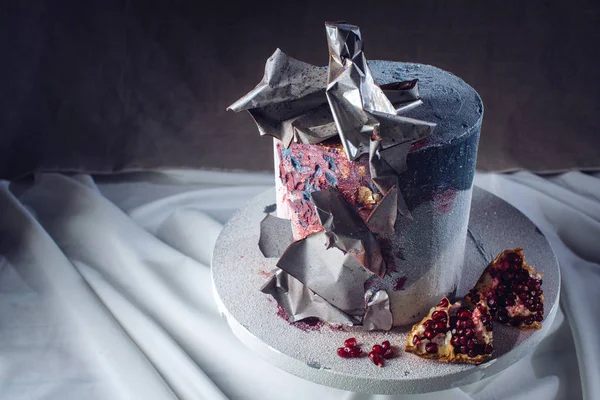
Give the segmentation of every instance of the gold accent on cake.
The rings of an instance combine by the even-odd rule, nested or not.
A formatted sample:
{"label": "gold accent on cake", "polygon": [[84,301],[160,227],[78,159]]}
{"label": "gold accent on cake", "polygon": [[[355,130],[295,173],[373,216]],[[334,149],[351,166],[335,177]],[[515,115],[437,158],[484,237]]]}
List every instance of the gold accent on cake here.
{"label": "gold accent on cake", "polygon": [[340,169],[340,173],[342,178],[346,179],[350,176],[351,170],[350,172],[350,167],[349,163],[347,163],[343,162],[339,167]]}
{"label": "gold accent on cake", "polygon": [[373,193],[369,188],[362,186],[358,188],[358,203],[365,205],[375,204],[377,201],[375,197],[378,195],[373,195]]}

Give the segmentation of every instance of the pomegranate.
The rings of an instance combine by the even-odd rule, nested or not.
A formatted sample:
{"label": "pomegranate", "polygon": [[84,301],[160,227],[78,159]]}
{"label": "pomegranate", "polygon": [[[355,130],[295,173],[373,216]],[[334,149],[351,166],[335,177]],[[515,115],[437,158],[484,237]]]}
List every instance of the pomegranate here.
{"label": "pomegranate", "polygon": [[461,302],[451,304],[447,298],[443,298],[429,313],[422,321],[414,325],[408,336],[405,351],[412,353],[424,358],[438,359],[443,362],[479,364],[491,358],[493,351],[492,318],[485,302],[478,303],[470,310],[462,306]]}
{"label": "pomegranate", "polygon": [[476,284],[465,297],[466,304],[472,305],[481,302],[487,303],[493,320],[503,324],[525,329],[541,329],[544,312],[544,297],[542,287],[542,275],[524,261],[523,249],[507,250],[497,256],[486,268]]}

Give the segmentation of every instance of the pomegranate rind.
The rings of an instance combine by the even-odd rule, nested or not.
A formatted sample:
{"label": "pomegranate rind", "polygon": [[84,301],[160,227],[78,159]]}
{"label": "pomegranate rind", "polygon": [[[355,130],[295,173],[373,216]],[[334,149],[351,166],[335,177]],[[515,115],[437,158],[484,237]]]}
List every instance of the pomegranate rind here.
{"label": "pomegranate rind", "polygon": [[[432,314],[437,311],[444,311],[450,316],[455,315],[457,310],[461,308],[461,303],[460,301],[453,304],[448,301],[448,306],[443,307],[437,306],[432,307],[427,315],[418,323],[414,325],[408,335],[404,351],[426,359],[434,359],[446,363],[465,363],[478,365],[490,359],[493,354],[479,354],[475,357],[470,357],[466,354],[455,352],[455,348],[450,342],[452,338],[452,330],[448,331],[445,336],[443,345],[438,344],[438,352],[434,354],[428,353],[424,350],[427,339],[423,339],[423,344],[415,346],[413,340],[415,336],[419,337],[424,332],[425,328],[424,324],[427,320],[432,319]],[[475,323],[476,336],[479,341],[485,345],[493,344],[493,333],[485,328],[480,320]],[[441,341],[441,334],[437,334],[438,341]],[[449,318],[445,326],[450,327]],[[487,309],[487,305],[483,303],[478,303],[483,305]],[[477,308],[472,311],[478,313]]]}
{"label": "pomegranate rind", "polygon": [[[485,294],[492,290],[493,284],[493,279],[490,273],[491,270],[498,268],[508,255],[513,254],[520,256],[522,261],[520,267],[528,272],[530,277],[542,279],[544,275],[538,271],[532,266],[526,263],[522,248],[508,249],[497,255],[491,263],[486,268],[475,285],[474,289],[480,297],[480,302],[487,303]],[[531,324],[526,324],[522,322],[518,325],[512,325],[508,322],[504,323],[499,321],[494,316],[494,322],[509,326],[513,326],[522,330],[538,330],[542,328],[542,322],[535,321]],[[470,292],[464,298],[467,305],[473,307],[473,302]],[[523,317],[532,316],[536,313],[525,308],[526,313],[518,314]],[[542,292],[539,296],[543,308],[545,297]],[[516,302],[522,305],[521,300],[517,298]],[[542,307],[541,313],[545,312]]]}

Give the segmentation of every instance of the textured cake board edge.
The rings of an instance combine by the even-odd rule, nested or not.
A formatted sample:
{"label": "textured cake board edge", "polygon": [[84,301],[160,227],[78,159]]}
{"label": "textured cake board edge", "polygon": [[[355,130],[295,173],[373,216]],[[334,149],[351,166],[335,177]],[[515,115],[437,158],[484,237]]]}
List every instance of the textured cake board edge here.
{"label": "textured cake board edge", "polygon": [[[474,383],[498,373],[530,354],[548,333],[558,311],[560,290],[560,271],[556,267],[556,276],[550,281],[555,283],[556,296],[552,304],[546,304],[547,310],[543,323],[542,329],[534,332],[523,341],[515,345],[510,351],[483,364],[443,375],[414,377],[399,379],[379,378],[371,376],[364,376],[350,375],[301,360],[288,355],[274,348],[249,331],[228,309],[225,305],[219,294],[213,274],[215,259],[212,264],[211,271],[213,293],[220,313],[226,321],[233,333],[244,345],[275,366],[294,375],[322,385],[349,391],[372,394],[413,394],[433,392],[454,388]],[[400,357],[417,357],[400,350]],[[480,190],[491,196],[498,197],[474,185],[474,190]],[[274,189],[270,189],[259,196],[265,196],[265,193],[272,192],[274,197]],[[247,207],[240,210],[238,214],[247,212]],[[370,366],[361,364],[358,369]],[[553,258],[557,265],[556,256],[552,253]],[[217,240],[216,250],[221,235]],[[362,361],[369,363],[368,359]],[[411,328],[406,326],[407,331]]]}

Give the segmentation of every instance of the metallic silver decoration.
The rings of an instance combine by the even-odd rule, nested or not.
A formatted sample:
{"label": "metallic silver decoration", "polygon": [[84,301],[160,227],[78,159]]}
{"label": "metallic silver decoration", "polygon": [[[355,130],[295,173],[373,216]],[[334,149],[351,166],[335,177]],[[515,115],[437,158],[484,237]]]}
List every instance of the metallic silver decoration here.
{"label": "metallic silver decoration", "polygon": [[360,323],[360,319],[349,316],[330,304],[320,296],[316,294],[301,282],[282,270],[277,270],[261,288],[262,292],[271,295],[286,312],[289,318],[290,322],[296,322],[311,317],[316,317],[324,321],[335,324],[343,324],[351,326]]}
{"label": "metallic silver decoration", "polygon": [[[374,130],[378,129],[381,140],[381,148],[386,149],[400,144],[425,138],[432,133],[436,124],[399,116],[391,102],[374,80],[363,51],[363,44],[359,27],[341,22],[333,23],[327,22],[326,27],[330,57],[326,95],[343,145],[349,158],[353,160],[369,152],[371,136]],[[396,100],[408,100],[408,104],[401,108],[412,107],[418,103],[417,85],[413,84],[405,92],[405,98],[400,97]]]}
{"label": "metallic silver decoration", "polygon": [[293,242],[293,238],[290,220],[275,217],[269,214],[268,213],[261,222],[260,228],[259,249],[266,258],[279,258],[284,252],[288,245]]}
{"label": "metallic silver decoration", "polygon": [[391,83],[381,88],[375,83],[365,57],[359,27],[343,23],[326,23],[330,57],[328,69],[305,63],[288,56],[279,49],[267,60],[263,79],[255,88],[228,108],[237,112],[247,110],[255,121],[261,135],[268,135],[278,138],[287,148],[293,140],[302,143],[315,144],[339,135],[349,159],[354,160],[362,154],[368,153],[370,137],[374,128],[378,126],[382,137],[382,149],[387,149],[404,143],[422,139],[431,134],[436,124],[399,116],[397,112],[403,112],[422,103],[418,93],[418,84],[417,80]]}
{"label": "metallic silver decoration", "polygon": [[345,253],[337,247],[329,247],[330,239],[324,231],[311,235],[290,245],[279,260],[277,266],[301,282],[332,305],[347,314],[358,317],[362,317],[365,311],[364,296],[364,283],[372,275],[351,253]]}
{"label": "metallic silver decoration", "polygon": [[365,269],[382,278],[386,272],[386,267],[382,257],[380,247],[375,237],[359,215],[356,209],[344,200],[341,194],[335,189],[312,192],[312,199],[322,226],[325,230],[325,234],[329,240],[328,247],[335,247],[355,257]]}
{"label": "metallic silver decoration", "polygon": [[389,296],[385,290],[378,290],[372,297],[368,303],[362,324],[363,328],[370,330],[391,330],[393,322],[392,314],[390,310],[390,303]]}
{"label": "metallic silver decoration", "polygon": [[336,129],[325,96],[325,90],[327,79],[325,68],[319,67],[296,60],[277,49],[273,55],[267,60],[263,79],[253,90],[227,108],[236,112],[247,110],[255,121],[261,135],[269,135],[277,138],[283,142],[287,148],[293,140],[303,143],[317,143],[337,135]]}
{"label": "metallic silver decoration", "polygon": [[375,274],[382,277],[385,273],[385,266],[377,240],[352,206],[344,201],[340,193],[334,189],[313,192],[313,199],[320,219],[325,231],[311,235],[304,239],[293,243],[289,221],[268,215],[261,222],[259,242],[259,248],[265,257],[280,257],[277,266],[281,269],[275,273],[261,290],[272,295],[285,310],[294,322],[313,315],[331,323],[348,323],[352,325],[359,323],[365,312],[365,282]]}

